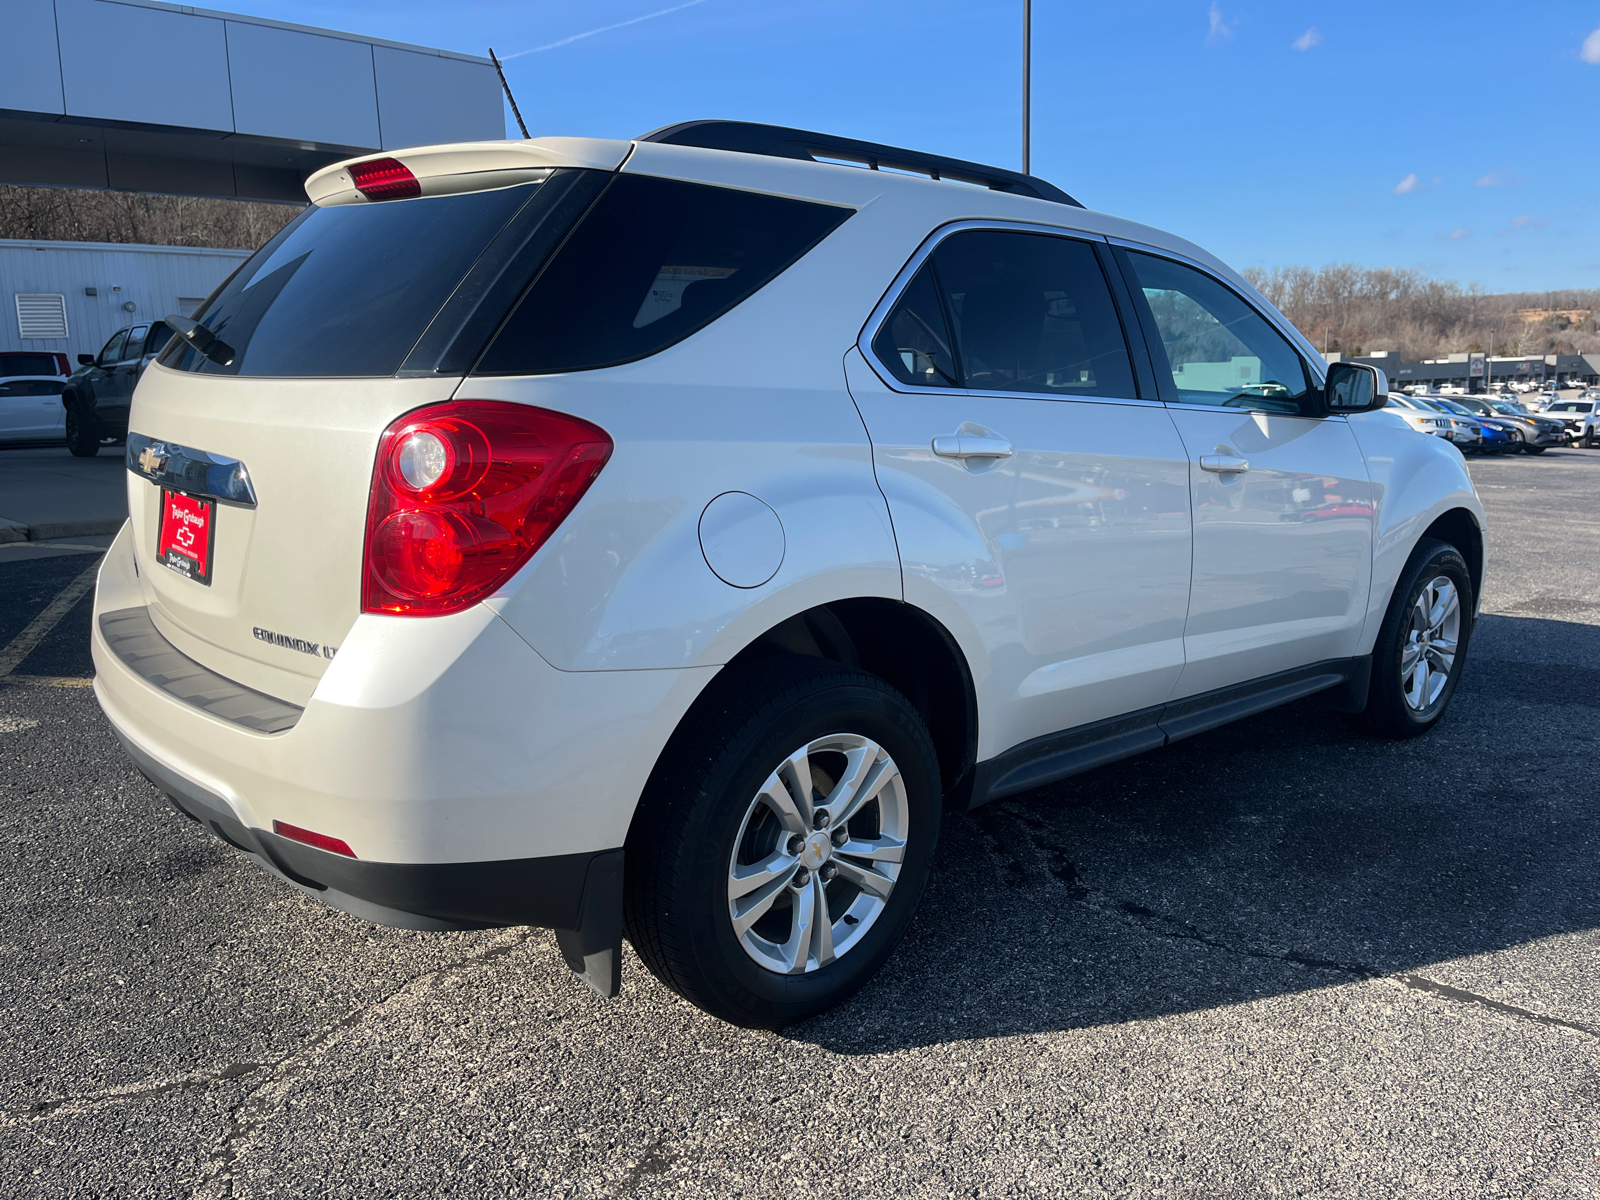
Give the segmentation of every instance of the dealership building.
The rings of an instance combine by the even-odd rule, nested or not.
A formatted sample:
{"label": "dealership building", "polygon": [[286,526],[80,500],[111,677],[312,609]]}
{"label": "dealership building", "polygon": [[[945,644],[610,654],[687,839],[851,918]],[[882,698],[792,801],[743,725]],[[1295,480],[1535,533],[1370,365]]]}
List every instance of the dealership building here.
{"label": "dealership building", "polygon": [[[374,151],[443,142],[505,138],[503,103],[495,68],[486,58],[150,0],[5,0],[6,66],[0,74],[0,183],[305,203],[303,180],[328,163]],[[175,311],[208,294],[246,255],[240,251],[0,239],[1,348],[75,352],[96,351],[116,329]]]}
{"label": "dealership building", "polygon": [[1556,354],[1537,356],[1489,356],[1479,353],[1456,353],[1445,358],[1402,363],[1397,352],[1381,351],[1357,356],[1327,355],[1329,361],[1345,360],[1373,365],[1383,370],[1394,387],[1402,388],[1420,384],[1435,389],[1448,385],[1465,387],[1470,391],[1482,391],[1502,383],[1528,382],[1562,387],[1591,385],[1600,382],[1600,354]]}

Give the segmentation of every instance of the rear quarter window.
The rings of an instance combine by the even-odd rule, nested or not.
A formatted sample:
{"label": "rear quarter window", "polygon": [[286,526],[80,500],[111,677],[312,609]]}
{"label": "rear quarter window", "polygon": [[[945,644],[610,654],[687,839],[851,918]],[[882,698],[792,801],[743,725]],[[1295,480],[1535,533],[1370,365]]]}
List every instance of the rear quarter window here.
{"label": "rear quarter window", "polygon": [[472,373],[477,374],[536,374],[593,369],[643,358],[684,339],[738,305],[798,260],[855,211],[847,208],[655,177],[620,175],[595,204],[522,299]]}

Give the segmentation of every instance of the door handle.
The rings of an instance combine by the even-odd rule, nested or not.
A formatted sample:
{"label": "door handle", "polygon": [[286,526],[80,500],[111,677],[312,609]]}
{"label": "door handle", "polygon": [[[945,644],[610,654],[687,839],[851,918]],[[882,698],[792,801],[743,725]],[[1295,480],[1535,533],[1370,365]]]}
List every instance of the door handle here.
{"label": "door handle", "polygon": [[1249,462],[1244,458],[1233,455],[1204,455],[1199,458],[1199,465],[1202,470],[1220,474],[1242,473],[1248,470]]}
{"label": "door handle", "polygon": [[1009,458],[1014,452],[1012,445],[1002,438],[964,434],[937,436],[932,441],[932,449],[936,456],[963,460],[976,458],[999,459]]}

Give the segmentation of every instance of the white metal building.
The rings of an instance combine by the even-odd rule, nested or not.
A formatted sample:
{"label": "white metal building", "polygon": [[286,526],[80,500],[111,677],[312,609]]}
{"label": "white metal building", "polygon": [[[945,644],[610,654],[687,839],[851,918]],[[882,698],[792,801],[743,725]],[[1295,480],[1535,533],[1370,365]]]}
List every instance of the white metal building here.
{"label": "white metal building", "polygon": [[6,54],[0,74],[0,182],[83,187],[267,200],[304,200],[300,185],[308,174],[333,161],[372,150],[506,136],[499,80],[487,58],[151,0],[0,0]]}
{"label": "white metal building", "polygon": [[62,351],[70,355],[96,352],[117,329],[158,319],[172,312],[186,315],[249,256],[250,251],[105,243],[37,241],[0,239],[0,294],[9,310],[0,319],[0,350]]}

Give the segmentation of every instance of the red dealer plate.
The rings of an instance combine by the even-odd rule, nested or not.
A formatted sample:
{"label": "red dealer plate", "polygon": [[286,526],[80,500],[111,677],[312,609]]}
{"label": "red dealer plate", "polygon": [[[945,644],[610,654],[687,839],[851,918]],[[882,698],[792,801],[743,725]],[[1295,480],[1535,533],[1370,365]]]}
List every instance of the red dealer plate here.
{"label": "red dealer plate", "polygon": [[188,578],[209,586],[211,579],[215,504],[213,500],[193,498],[183,493],[163,489],[161,516],[158,532],[157,561]]}

